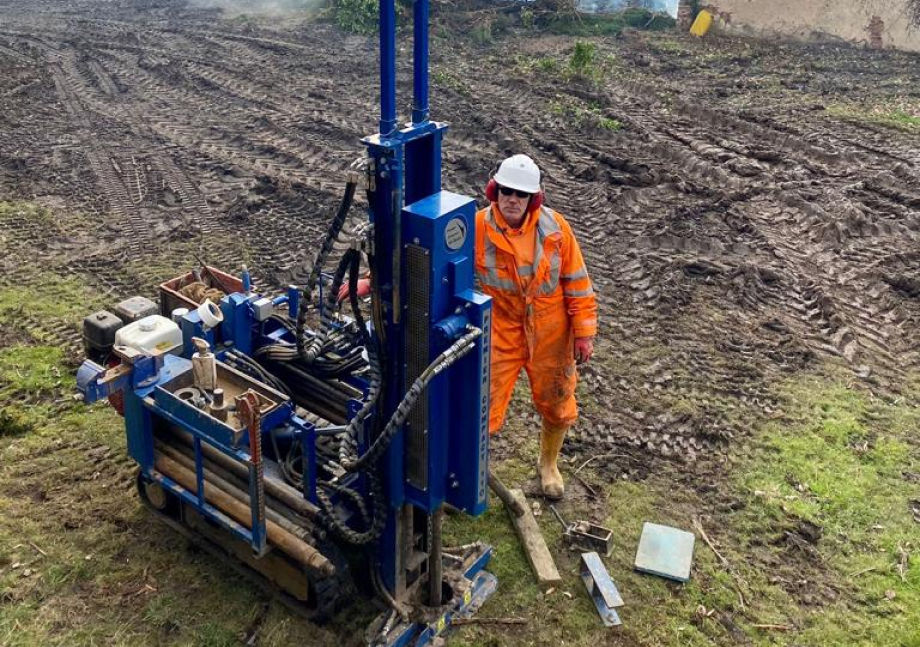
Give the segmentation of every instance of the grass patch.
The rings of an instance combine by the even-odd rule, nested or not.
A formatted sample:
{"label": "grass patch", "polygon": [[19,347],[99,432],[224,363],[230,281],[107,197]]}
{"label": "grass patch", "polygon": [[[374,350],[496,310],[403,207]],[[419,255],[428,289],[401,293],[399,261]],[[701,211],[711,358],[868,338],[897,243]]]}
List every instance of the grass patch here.
{"label": "grass patch", "polygon": [[12,391],[40,397],[59,388],[65,383],[72,385],[74,381],[67,371],[62,369],[64,362],[64,353],[60,348],[45,346],[18,346],[0,348],[0,398]]}
{"label": "grass patch", "polygon": [[50,211],[36,204],[27,202],[17,202],[0,201],[0,220],[6,220],[14,218],[21,218],[25,220],[39,223],[45,225],[54,225],[54,219]]}
{"label": "grass patch", "polygon": [[[718,481],[719,500],[732,502],[727,509],[682,486],[675,473],[663,468],[641,483],[615,480],[606,484],[589,468],[580,474],[603,492],[603,504],[568,497],[559,507],[566,520],[591,519],[614,529],[615,548],[605,564],[628,604],[620,611],[625,624],[617,632],[624,644],[689,645],[920,645],[920,545],[915,507],[920,491],[904,474],[920,474],[920,457],[914,431],[920,427],[920,412],[904,402],[886,402],[851,386],[849,373],[831,368],[826,373],[803,376],[784,385],[776,395],[785,403],[783,417],[765,422],[756,430],[752,450],[739,456],[730,475]],[[464,627],[453,634],[451,645],[498,645],[565,644],[585,647],[607,643],[610,634],[601,626],[577,576],[577,553],[569,552],[561,541],[561,527],[547,510],[538,519],[565,582],[550,594],[537,587],[506,512],[494,498],[487,513],[477,519],[451,517],[445,530],[453,543],[484,539],[496,549],[490,569],[500,578],[499,591],[479,612],[486,617],[525,616],[528,625],[506,630],[494,627]],[[730,572],[698,536],[690,582],[682,585],[632,571],[632,560],[644,520],[692,530],[697,515],[717,547],[733,567]],[[493,466],[509,487],[534,485],[535,437],[505,439],[515,445],[515,457]],[[821,530],[813,546],[795,544],[786,538],[806,522]],[[756,627],[773,624],[789,627],[781,634]],[[516,392],[514,407],[528,394]],[[515,426],[504,433],[525,433]]]}
{"label": "grass patch", "polygon": [[40,284],[21,284],[14,287],[0,287],[0,324],[9,329],[23,330],[24,334],[39,343],[46,343],[55,339],[48,331],[56,323],[64,323],[77,327],[85,315],[89,314],[100,303],[99,296],[93,293],[78,279],[61,276],[50,272],[43,275]]}
{"label": "grass patch", "polygon": [[901,109],[890,109],[883,107],[868,108],[859,106],[836,104],[826,107],[826,113],[831,116],[840,119],[853,122],[874,124],[912,133],[920,133],[920,114],[907,112]]}
{"label": "grass patch", "polygon": [[0,349],[0,402],[5,403],[0,411],[0,436],[21,436],[41,426],[52,412],[52,406],[48,403],[74,389],[74,380],[65,364],[64,352],[57,347],[17,345]]}
{"label": "grass patch", "polygon": [[815,543],[816,554],[831,571],[834,585],[844,591],[856,610],[835,604],[820,615],[806,614],[800,609],[790,609],[791,619],[803,629],[799,636],[801,644],[838,644],[913,645],[920,639],[920,561],[914,556],[920,548],[917,519],[911,509],[911,501],[917,499],[917,487],[904,478],[904,473],[916,473],[920,467],[914,435],[920,423],[920,412],[906,404],[885,402],[848,385],[840,374],[832,374],[832,382],[817,376],[802,379],[788,385],[785,393],[791,406],[785,421],[775,421],[766,425],[762,452],[744,473],[741,486],[754,495],[744,516],[751,538],[769,520],[782,527],[808,522],[818,528],[820,537]]}

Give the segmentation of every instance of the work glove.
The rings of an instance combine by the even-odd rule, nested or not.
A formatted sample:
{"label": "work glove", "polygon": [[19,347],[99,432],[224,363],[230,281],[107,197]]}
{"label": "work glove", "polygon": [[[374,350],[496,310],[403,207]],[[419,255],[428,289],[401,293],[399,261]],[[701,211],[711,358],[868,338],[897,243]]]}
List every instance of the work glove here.
{"label": "work glove", "polygon": [[[365,278],[357,280],[357,297],[362,298],[367,296],[370,294],[371,288],[370,279]],[[349,285],[347,281],[341,285],[337,296],[339,302],[349,298]]]}
{"label": "work glove", "polygon": [[574,344],[574,357],[577,364],[584,364],[588,362],[593,353],[594,345],[594,337],[582,337],[580,338],[576,338]]}

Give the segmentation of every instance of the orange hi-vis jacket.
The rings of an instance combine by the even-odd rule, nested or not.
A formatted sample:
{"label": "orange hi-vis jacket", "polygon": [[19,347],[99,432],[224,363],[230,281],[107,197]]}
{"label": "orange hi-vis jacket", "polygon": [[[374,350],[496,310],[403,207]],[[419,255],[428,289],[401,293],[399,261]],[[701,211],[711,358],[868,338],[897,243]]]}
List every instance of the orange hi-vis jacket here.
{"label": "orange hi-vis jacket", "polygon": [[597,329],[597,309],[595,296],[579,246],[569,225],[561,215],[545,207],[528,215],[522,228],[536,228],[533,262],[525,265],[516,257],[513,246],[504,233],[509,227],[494,203],[476,214],[475,269],[479,289],[493,298],[491,374],[490,433],[500,430],[520,369],[526,369],[530,381],[534,405],[547,422],[554,425],[571,425],[578,418],[574,395],[576,379],[574,357],[574,338],[595,336]]}

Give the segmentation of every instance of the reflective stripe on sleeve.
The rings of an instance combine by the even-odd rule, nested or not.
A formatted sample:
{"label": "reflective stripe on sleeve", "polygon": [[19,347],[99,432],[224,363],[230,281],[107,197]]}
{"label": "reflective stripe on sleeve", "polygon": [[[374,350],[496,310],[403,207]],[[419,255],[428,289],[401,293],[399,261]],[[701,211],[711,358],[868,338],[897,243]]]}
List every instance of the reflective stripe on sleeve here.
{"label": "reflective stripe on sleeve", "polygon": [[586,268],[584,266],[579,270],[570,274],[565,274],[560,277],[562,281],[572,281],[580,279],[587,278],[588,276]]}
{"label": "reflective stripe on sleeve", "polygon": [[574,290],[564,289],[563,292],[564,296],[569,297],[587,297],[594,296],[593,288],[589,287],[588,289],[582,290]]}

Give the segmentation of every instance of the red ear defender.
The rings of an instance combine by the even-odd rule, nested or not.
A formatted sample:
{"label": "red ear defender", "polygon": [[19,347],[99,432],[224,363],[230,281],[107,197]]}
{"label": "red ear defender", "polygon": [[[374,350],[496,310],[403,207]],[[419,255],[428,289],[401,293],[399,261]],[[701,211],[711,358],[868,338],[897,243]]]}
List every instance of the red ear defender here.
{"label": "red ear defender", "polygon": [[533,211],[538,211],[543,204],[544,200],[544,191],[542,190],[532,196],[528,206],[528,210]]}
{"label": "red ear defender", "polygon": [[495,180],[490,178],[485,188],[485,194],[487,198],[490,202],[497,202],[498,198],[498,185]]}

